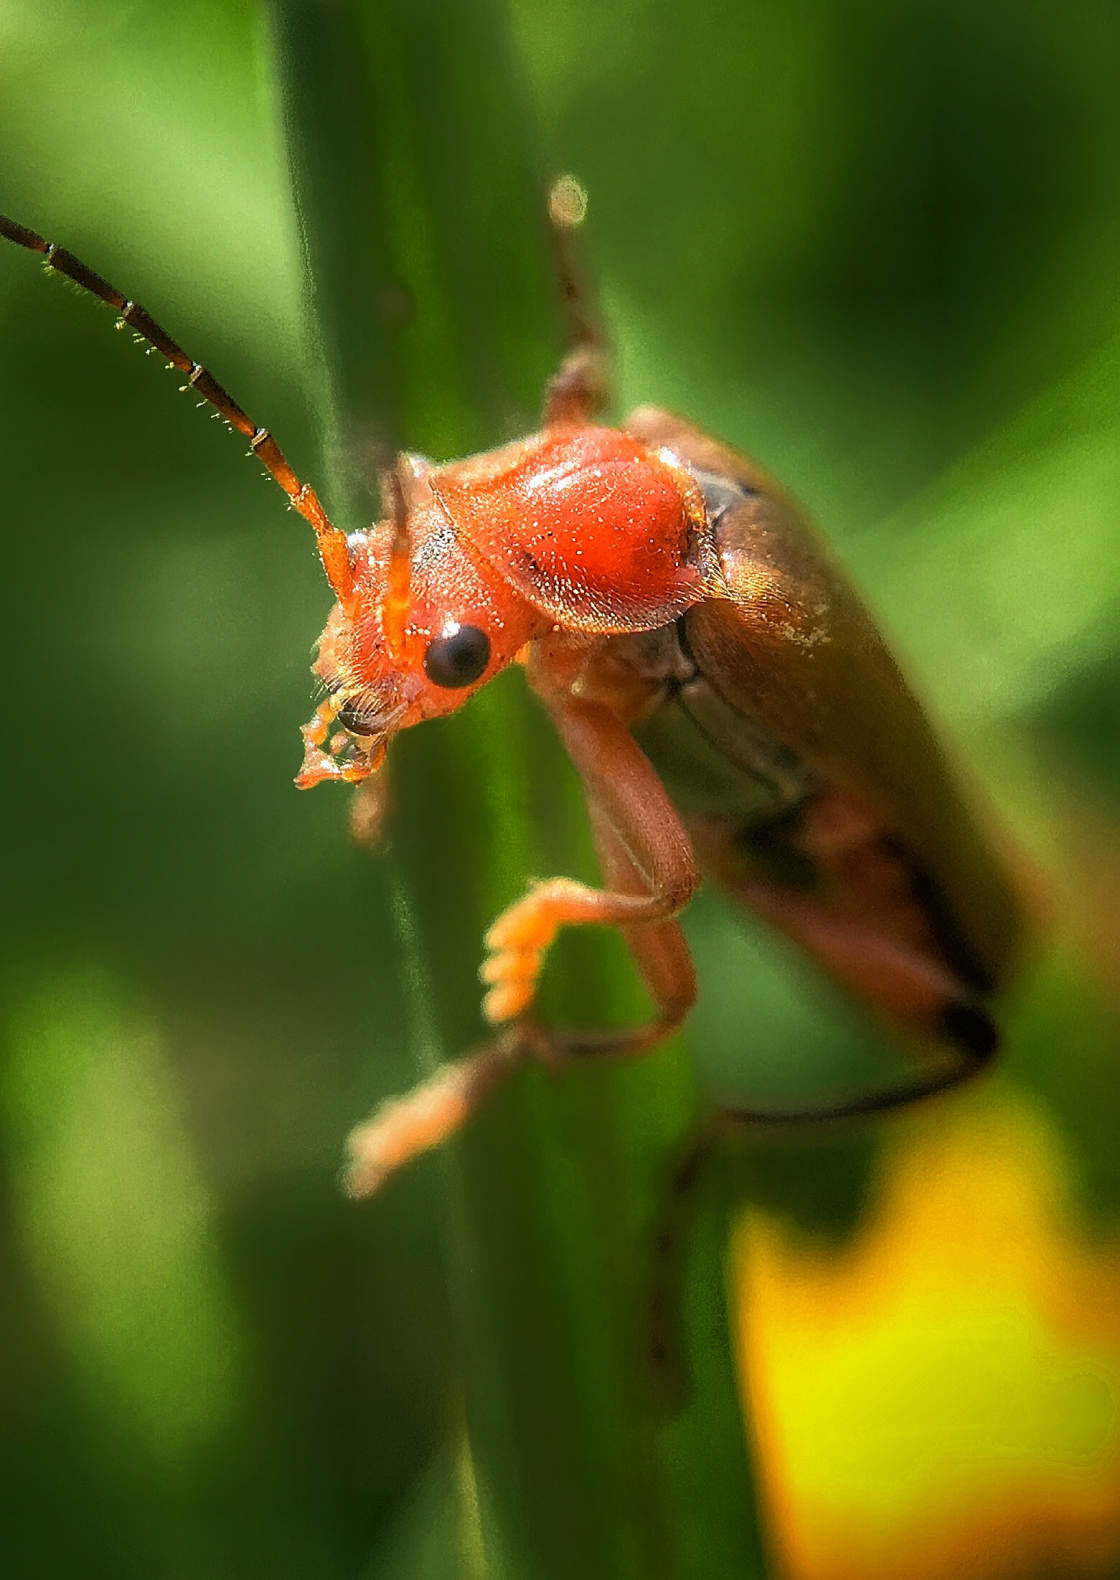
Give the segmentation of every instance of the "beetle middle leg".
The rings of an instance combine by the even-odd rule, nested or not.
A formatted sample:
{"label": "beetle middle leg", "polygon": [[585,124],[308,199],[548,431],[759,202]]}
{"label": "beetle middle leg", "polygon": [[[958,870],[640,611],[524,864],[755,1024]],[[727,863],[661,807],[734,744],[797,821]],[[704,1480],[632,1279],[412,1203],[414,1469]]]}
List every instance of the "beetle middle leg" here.
{"label": "beetle middle leg", "polygon": [[[568,879],[553,879],[539,884],[498,918],[485,937],[490,956],[482,967],[481,978],[490,985],[483,1007],[487,1018],[498,1024],[524,1014],[532,1003],[545,952],[561,925],[596,923],[622,927],[632,943],[648,926],[666,921],[683,909],[700,880],[689,838],[659,777],[621,720],[605,704],[568,698],[551,703],[555,722],[570,757],[582,777],[607,867],[622,874],[624,882],[606,889],[595,889]],[[645,944],[649,964],[642,967],[656,993],[663,985],[663,970],[652,963],[664,935],[653,935],[658,942]],[[675,999],[678,989],[665,985],[667,994]]]}

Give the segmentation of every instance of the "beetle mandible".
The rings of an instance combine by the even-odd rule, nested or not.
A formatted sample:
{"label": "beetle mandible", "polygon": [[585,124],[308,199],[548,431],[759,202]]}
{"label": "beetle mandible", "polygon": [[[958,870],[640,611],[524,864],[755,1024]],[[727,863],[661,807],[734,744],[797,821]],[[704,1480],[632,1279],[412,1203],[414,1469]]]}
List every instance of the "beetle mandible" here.
{"label": "beetle mandible", "polygon": [[[143,310],[62,247],[0,215],[0,233],[112,306],[241,434],[313,530],[335,600],[312,666],[328,695],[304,730],[305,756],[296,784],[359,783],[381,766],[390,737],[420,721],[453,712],[510,663],[523,663],[583,782],[604,888],[559,878],[538,883],[500,915],[486,934],[484,1017],[498,1030],[491,1043],[382,1109],[351,1137],[351,1192],[367,1195],[406,1160],[452,1135],[507,1074],[524,1061],[640,1055],[680,1027],[696,995],[693,965],[678,918],[705,873],[800,946],[841,985],[894,1027],[928,1067],[902,1086],[807,1113],[727,1109],[731,1119],[777,1123],[863,1114],[902,1106],[962,1082],[989,1062],[999,1041],[990,1006],[1020,947],[1024,919],[1014,884],[957,784],[927,720],[858,598],[791,498],[753,462],[679,417],[643,406],[617,428],[599,422],[607,397],[607,348],[582,299],[568,233],[582,217],[582,190],[567,177],[554,187],[550,206],[572,331],[570,351],[546,389],[540,432],[492,452],[442,465],[404,454],[386,475],[389,518],[349,537],[331,523],[314,490],[297,478],[274,440]],[[656,1007],[640,1027],[559,1034],[535,1023],[531,1011],[546,950],[560,927],[590,923],[620,928]]]}

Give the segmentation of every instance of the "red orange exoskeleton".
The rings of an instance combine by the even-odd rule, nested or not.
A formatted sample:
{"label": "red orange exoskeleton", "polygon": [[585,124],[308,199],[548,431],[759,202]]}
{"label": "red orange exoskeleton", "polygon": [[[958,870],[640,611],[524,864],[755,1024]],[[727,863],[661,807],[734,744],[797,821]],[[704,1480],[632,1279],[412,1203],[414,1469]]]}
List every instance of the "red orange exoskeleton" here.
{"label": "red orange exoskeleton", "polygon": [[[500,1030],[489,1047],[444,1069],[354,1133],[351,1186],[365,1194],[411,1155],[449,1135],[508,1071],[526,1059],[637,1053],[661,1041],[683,1021],[696,993],[692,963],[677,918],[705,872],[808,951],[832,976],[898,1029],[929,1066],[907,1085],[812,1114],[834,1117],[893,1107],[952,1085],[984,1065],[998,1041],[989,1005],[1014,960],[1023,924],[1013,886],[962,796],[924,717],[858,599],[789,498],[753,463],[679,418],[643,407],[618,428],[597,425],[605,394],[604,355],[596,331],[575,304],[575,345],[548,389],[540,433],[494,452],[441,466],[402,455],[388,476],[389,519],[348,538],[327,519],[314,491],[297,479],[272,438],[134,302],[37,234],[0,217],[0,231],[115,307],[122,319],[158,348],[241,433],[314,529],[335,599],[314,667],[328,694],[305,731],[301,787],[332,779],[358,783],[379,767],[392,734],[455,709],[508,664],[522,661],[583,780],[605,887],[597,889],[561,877],[535,885],[500,916],[486,935],[484,1015]],[[559,1036],[530,1016],[544,953],[559,927],[584,922],[621,928],[656,1006],[647,1025]],[[808,1117],[738,1110],[740,1119],[791,1120]]]}

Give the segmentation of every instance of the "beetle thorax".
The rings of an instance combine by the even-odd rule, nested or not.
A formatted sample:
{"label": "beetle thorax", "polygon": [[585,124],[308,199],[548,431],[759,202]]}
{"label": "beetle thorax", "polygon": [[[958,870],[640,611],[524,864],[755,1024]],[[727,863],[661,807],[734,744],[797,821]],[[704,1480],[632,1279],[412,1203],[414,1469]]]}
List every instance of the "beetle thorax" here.
{"label": "beetle thorax", "polygon": [[618,429],[587,427],[553,430],[492,453],[442,467],[431,474],[431,486],[457,535],[501,575],[510,588],[566,629],[605,633],[655,628],[672,620],[703,596],[719,595],[702,496],[689,471],[668,453],[652,449]]}

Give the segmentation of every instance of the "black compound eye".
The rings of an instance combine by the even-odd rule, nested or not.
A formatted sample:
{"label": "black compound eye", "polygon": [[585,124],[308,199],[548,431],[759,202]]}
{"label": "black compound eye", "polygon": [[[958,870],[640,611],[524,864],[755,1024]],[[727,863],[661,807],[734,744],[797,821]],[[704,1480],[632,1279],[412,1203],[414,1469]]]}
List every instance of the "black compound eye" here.
{"label": "black compound eye", "polygon": [[485,632],[476,627],[464,624],[448,635],[435,639],[428,645],[424,659],[424,669],[429,679],[437,686],[448,689],[457,689],[472,685],[484,672],[490,660],[490,641]]}

